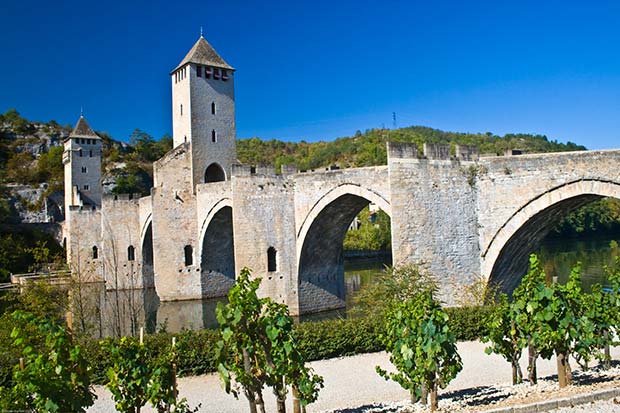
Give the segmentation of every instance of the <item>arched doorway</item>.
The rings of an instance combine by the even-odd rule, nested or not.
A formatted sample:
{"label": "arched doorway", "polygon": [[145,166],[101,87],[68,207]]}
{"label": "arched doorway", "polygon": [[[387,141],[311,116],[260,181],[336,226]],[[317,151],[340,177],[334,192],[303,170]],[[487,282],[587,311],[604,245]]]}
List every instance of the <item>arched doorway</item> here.
{"label": "arched doorway", "polygon": [[207,168],[205,172],[204,182],[207,183],[218,182],[226,180],[226,176],[224,171],[222,167],[217,163],[211,163]]}

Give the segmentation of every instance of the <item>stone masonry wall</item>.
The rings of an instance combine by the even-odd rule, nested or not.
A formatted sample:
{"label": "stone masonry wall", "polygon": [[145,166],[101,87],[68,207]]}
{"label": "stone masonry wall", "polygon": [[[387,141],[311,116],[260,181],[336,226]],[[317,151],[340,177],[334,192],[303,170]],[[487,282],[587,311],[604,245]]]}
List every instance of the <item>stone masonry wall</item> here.
{"label": "stone masonry wall", "polygon": [[[103,281],[103,261],[102,257],[101,210],[97,209],[82,209],[79,207],[71,207],[68,218],[63,226],[63,230],[67,245],[68,261],[76,279],[83,282]],[[93,247],[97,247],[98,254],[97,258],[93,258]]]}
{"label": "stone masonry wall", "polygon": [[187,144],[182,144],[171,151],[154,164],[155,186],[152,190],[153,206],[153,215],[152,220],[153,230],[154,268],[156,289],[161,300],[194,299],[201,297],[200,282],[200,268],[195,258],[192,265],[185,265],[184,247],[188,245],[192,247],[195,253],[198,245],[198,231],[196,219],[196,198],[193,190],[191,168],[191,146]]}
{"label": "stone masonry wall", "polygon": [[[119,196],[108,195],[103,198],[102,209],[102,221],[101,228],[103,248],[102,253],[104,268],[104,276],[107,289],[129,289],[142,288],[142,269],[139,252],[141,245],[141,227],[139,211],[139,198],[124,194]],[[133,248],[133,253],[130,253],[130,248]]]}
{"label": "stone masonry wall", "polygon": [[[288,304],[292,313],[297,314],[295,234],[294,184],[286,177],[273,175],[257,175],[232,177],[235,256],[237,274],[243,266],[251,269],[253,276],[262,278],[260,293],[271,297],[279,302]],[[276,271],[269,272],[267,265],[267,251],[270,246],[276,249]]]}
{"label": "stone masonry wall", "polygon": [[[216,162],[222,167],[226,175],[226,179],[230,179],[232,165],[236,160],[236,144],[234,88],[234,73],[229,71],[229,80],[225,81],[213,78],[197,77],[195,64],[188,65],[190,84],[191,106],[192,147],[194,184],[203,183],[206,169],[211,163]],[[212,142],[212,130],[216,132],[216,142]],[[215,103],[216,113],[212,115],[212,103]]]}
{"label": "stone masonry wall", "polygon": [[476,206],[476,188],[468,179],[470,168],[475,167],[473,163],[450,160],[430,160],[407,157],[389,157],[388,162],[392,212],[392,244],[394,265],[414,263],[422,264],[436,277],[442,286],[441,295],[451,305],[454,301],[454,286],[470,283],[479,270],[479,255]]}

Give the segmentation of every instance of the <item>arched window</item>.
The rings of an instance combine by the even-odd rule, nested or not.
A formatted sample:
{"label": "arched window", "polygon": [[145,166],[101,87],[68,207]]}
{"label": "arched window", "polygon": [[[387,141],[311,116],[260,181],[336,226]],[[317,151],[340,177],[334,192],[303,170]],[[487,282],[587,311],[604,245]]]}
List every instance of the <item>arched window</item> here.
{"label": "arched window", "polygon": [[212,130],[212,136],[211,138],[213,143],[217,142],[217,135],[215,130]]}
{"label": "arched window", "polygon": [[98,259],[98,248],[97,246],[93,246],[92,249],[92,259]]}
{"label": "arched window", "polygon": [[218,182],[226,180],[225,172],[218,163],[213,163],[205,170],[205,183]]}
{"label": "arched window", "polygon": [[215,115],[216,113],[216,106],[215,102],[212,102],[211,109],[212,114]]}
{"label": "arched window", "polygon": [[131,245],[130,245],[127,250],[128,257],[128,261],[134,261],[135,259],[135,250],[133,246]]}
{"label": "arched window", "polygon": [[188,266],[189,266],[193,264],[193,249],[191,245],[187,245],[184,247],[184,251],[185,265]]}
{"label": "arched window", "polygon": [[267,251],[267,256],[268,272],[273,272],[277,271],[276,255],[277,253],[276,249],[273,247],[269,247]]}

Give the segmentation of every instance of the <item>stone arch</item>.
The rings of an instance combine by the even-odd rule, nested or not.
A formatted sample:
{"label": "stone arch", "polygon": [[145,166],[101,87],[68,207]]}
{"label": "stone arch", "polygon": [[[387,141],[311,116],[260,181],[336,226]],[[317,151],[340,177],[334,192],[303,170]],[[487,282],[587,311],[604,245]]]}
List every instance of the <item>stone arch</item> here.
{"label": "stone arch", "polygon": [[218,182],[226,180],[226,174],[223,168],[216,162],[209,164],[205,171],[204,180],[205,184],[206,183]]}
{"label": "stone arch", "polygon": [[210,298],[225,296],[235,281],[235,268],[232,211],[232,200],[225,198],[216,203],[208,213],[202,226],[200,240],[200,256],[201,288],[202,296]]}
{"label": "stone arch", "polygon": [[572,211],[593,201],[607,197],[620,198],[620,184],[615,182],[591,179],[586,179],[572,182],[553,188],[526,203],[513,214],[496,232],[488,246],[483,252],[482,273],[487,276],[490,282],[497,284],[502,291],[511,293],[518,285],[522,276],[527,272],[528,264],[528,257],[535,249],[554,226],[565,216]]}
{"label": "stone arch", "polygon": [[151,215],[149,215],[141,231],[141,250],[142,284],[144,288],[155,288],[153,256],[153,235]]}
{"label": "stone arch", "polygon": [[372,201],[391,217],[391,207],[388,201],[379,194],[371,190],[357,185],[343,184],[329,191],[318,200],[307,215],[298,233],[297,241],[299,314],[330,310],[344,307],[345,299],[343,243],[348,227],[357,214]]}

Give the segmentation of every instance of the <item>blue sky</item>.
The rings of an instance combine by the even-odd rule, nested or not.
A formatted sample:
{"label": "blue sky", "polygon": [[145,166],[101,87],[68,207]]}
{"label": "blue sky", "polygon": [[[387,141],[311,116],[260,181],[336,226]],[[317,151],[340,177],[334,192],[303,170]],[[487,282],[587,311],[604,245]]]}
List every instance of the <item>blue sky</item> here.
{"label": "blue sky", "polygon": [[539,133],[560,141],[573,141],[591,148],[620,148],[620,2],[522,1],[465,2],[461,1],[267,1],[210,0],[177,2],[163,1],[3,1],[0,17],[0,112],[14,107],[29,119],[75,124],[82,108],[93,129],[107,131],[117,139],[126,139],[136,127],[158,138],[171,131],[169,73],[197,40],[202,25],[207,39],[236,70],[237,137],[277,138],[287,140],[327,140],[375,127],[392,127],[392,112],[396,112],[397,126],[423,125],[449,131],[507,133],[512,132]]}

